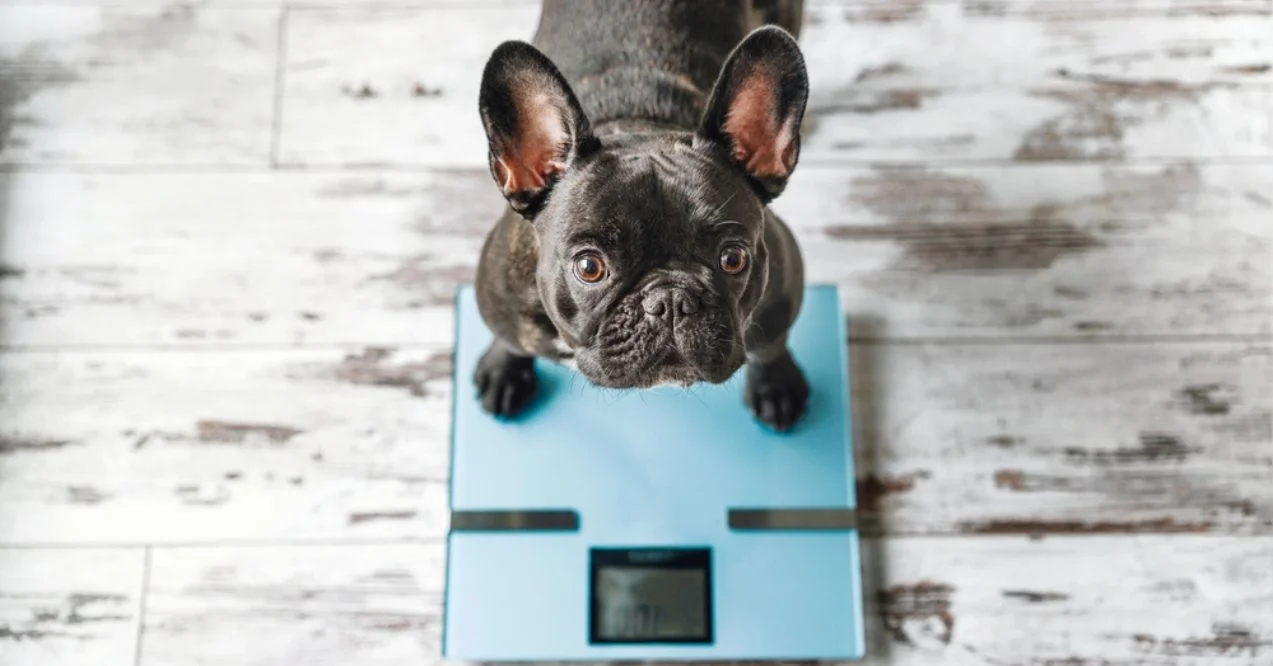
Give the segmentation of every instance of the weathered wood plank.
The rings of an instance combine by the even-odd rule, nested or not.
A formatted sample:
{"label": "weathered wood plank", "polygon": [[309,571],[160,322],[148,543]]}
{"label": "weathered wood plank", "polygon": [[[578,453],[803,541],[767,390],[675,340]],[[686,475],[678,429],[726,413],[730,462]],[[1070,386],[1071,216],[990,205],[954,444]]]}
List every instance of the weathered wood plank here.
{"label": "weathered wood plank", "polygon": [[396,352],[369,349],[347,354],[338,350],[304,353],[239,352],[233,353],[20,354],[0,357],[0,478],[0,543],[167,542],[433,536],[446,524],[449,414],[448,358],[442,350]]}
{"label": "weathered wood plank", "polygon": [[990,89],[974,91],[928,92],[912,90],[859,91],[812,101],[803,156],[809,162],[844,163],[925,163],[1089,161],[1102,162],[1242,158],[1265,158],[1273,151],[1273,126],[1269,109],[1273,107],[1273,89],[1266,87],[1216,88],[1158,87],[1153,83],[1099,80],[1071,87],[1044,85],[1030,90]]}
{"label": "weathered wood plank", "polygon": [[855,171],[839,180],[808,177],[774,206],[796,227],[806,259],[808,280],[840,284],[847,312],[870,325],[854,332],[860,338],[1098,336],[1197,334],[1268,334],[1273,331],[1273,231],[1266,194],[1273,185],[1273,171],[1237,167],[1225,172],[1243,175],[1227,181],[1208,175],[1209,169],[1185,164],[1128,169],[1013,168],[990,173],[979,170],[936,169]]}
{"label": "weathered wood plank", "polygon": [[[0,242],[0,343],[19,346],[116,345],[372,344],[447,343],[451,338],[451,300],[456,283],[471,281],[484,235],[503,205],[486,171],[460,173],[260,174],[12,174],[0,176],[0,191],[8,190],[8,212]],[[840,284],[849,313],[874,325],[854,332],[862,338],[1268,334],[1273,332],[1273,194],[1273,166],[1139,166],[1051,165],[903,170],[803,167],[775,207],[795,229],[805,253],[809,280]]]}
{"label": "weathered wood plank", "polygon": [[[1008,537],[867,540],[864,544],[867,664],[982,664],[1251,665],[1265,661],[1273,650],[1273,581],[1267,563],[1273,556],[1273,540],[1266,538],[1154,538],[1051,538],[1040,541]],[[306,547],[303,558],[296,548],[162,548],[155,552],[142,666],[228,663],[376,664],[439,663],[444,551],[442,544]]]}
{"label": "weathered wood plank", "polygon": [[[1143,8],[1133,18],[1111,19],[1085,13],[1082,2],[1067,13],[1042,5],[919,3],[899,14],[856,3],[811,5],[806,36],[815,94],[807,159],[903,159],[946,155],[963,159],[1267,154],[1267,90],[1225,87],[1270,78],[1266,50],[1269,18],[1229,5],[1203,7],[1221,18],[1202,20],[1172,4]],[[138,6],[133,8],[17,5],[4,10],[3,58],[11,83],[4,97],[10,134],[0,155],[7,162],[257,164],[268,150],[277,12]],[[533,2],[456,7],[412,4],[406,7],[295,13],[287,82],[297,101],[284,107],[283,158],[305,163],[479,164],[482,158],[480,129],[471,106],[482,61],[497,41],[527,32],[538,10]],[[365,61],[345,62],[351,31],[354,38],[402,47],[358,50]],[[147,91],[180,91],[180,102],[158,102]],[[963,88],[1028,84],[1032,90],[984,91]],[[999,57],[1002,44],[1021,44],[1011,58]],[[862,60],[844,66],[846,43]],[[423,61],[418,55],[420,43],[429,43],[433,56]],[[101,132],[103,114],[120,132]],[[1072,75],[1050,83],[1045,79],[1061,69]],[[996,120],[996,107],[1020,110]],[[438,43],[457,51],[438,57]],[[444,38],[457,33],[470,36],[461,42]],[[1237,118],[1213,125],[1215,116]]]}
{"label": "weathered wood plank", "polygon": [[[436,8],[526,6],[538,6],[541,0],[192,0],[188,3],[207,7],[239,9],[278,8],[286,7],[326,9],[354,6]],[[0,5],[14,5],[109,6],[148,7],[172,4],[172,0],[0,0]],[[849,2],[886,3],[892,0],[811,0],[815,4]],[[1264,0],[1217,0],[1227,4],[1256,2]],[[943,2],[952,0],[923,0]],[[1147,0],[1153,2],[1160,2],[1165,0]],[[1190,0],[1205,2],[1214,0]]]}
{"label": "weathered wood plank", "polygon": [[[1051,13],[1055,12],[1121,16],[1144,11],[1160,13],[1164,10],[1208,16],[1239,14],[1265,15],[1271,12],[1273,0],[1123,0],[1113,3],[1102,0],[902,0],[804,0],[805,7],[884,8],[897,7],[899,12],[915,12],[930,6],[961,4],[970,11],[995,15],[1014,12]],[[332,8],[362,4],[384,7],[431,7],[501,5],[539,5],[541,0],[201,0],[200,4],[209,6],[254,7],[274,4],[310,8]],[[168,0],[0,0],[0,4],[117,5],[162,5]],[[862,19],[885,23],[896,22],[897,18],[880,11]]]}
{"label": "weathered wood plank", "polygon": [[160,549],[154,553],[145,636],[140,664],[180,666],[199,664],[304,664],[316,666],[434,663],[439,662],[445,550],[438,543],[411,545],[328,545],[297,547]]}
{"label": "weathered wood plank", "polygon": [[319,342],[416,342],[450,340],[450,307],[457,282],[470,280],[485,231],[499,215],[501,202],[488,177],[476,173],[455,175],[318,176],[264,172],[250,175],[100,175],[31,173],[9,176],[10,214],[0,248],[0,262],[8,267],[0,284],[0,335],[6,343],[41,345],[108,344],[303,344]]}
{"label": "weathered wood plank", "polygon": [[865,542],[869,664],[987,664],[1162,665],[1229,664],[1249,666],[1267,659],[1273,647],[1273,580],[1266,564],[1273,555],[1273,544],[1266,538],[1252,539],[1156,537],[1134,538],[1095,537],[1078,539],[895,539]]}
{"label": "weathered wood plank", "polygon": [[270,9],[225,11],[188,4],[170,4],[162,7],[0,6],[0,164],[221,165],[268,165],[271,142],[279,11]]}
{"label": "weathered wood plank", "polygon": [[[1171,15],[1186,15],[1211,18],[1236,15],[1267,16],[1273,14],[1273,0],[1121,0],[1114,2],[1103,0],[950,0],[960,3],[971,12],[997,15],[1020,13],[1045,17],[1053,16],[1066,17],[1077,15],[1095,18],[1100,17],[1122,17],[1149,14],[1157,15],[1165,10]],[[946,0],[932,0],[936,5]]]}
{"label": "weathered wood plank", "polygon": [[491,51],[504,40],[529,38],[538,19],[537,5],[519,5],[511,7],[420,10],[414,8],[313,10],[291,11],[288,24],[279,161],[286,165],[354,164],[358,165],[407,164],[442,166],[480,166],[485,163],[486,143],[478,115],[477,100],[482,68]]}
{"label": "weathered wood plank", "polygon": [[1273,346],[1266,344],[1060,344],[853,346],[853,369],[860,500],[876,530],[891,533],[1038,533],[1175,532],[1267,533],[1273,530]]}
{"label": "weathered wood plank", "polygon": [[810,55],[811,85],[817,91],[869,92],[913,88],[921,97],[927,88],[951,89],[1014,86],[1036,87],[1077,83],[1084,77],[1138,82],[1183,88],[1273,82],[1273,35],[1269,30],[1273,19],[1245,13],[1206,18],[1182,13],[1179,4],[1119,2],[1003,2],[971,0],[967,2],[924,2],[913,14],[892,21],[874,22],[852,7],[810,5],[801,44]]}
{"label": "weathered wood plank", "polygon": [[40,666],[125,665],[134,663],[140,619],[144,561],[144,549],[0,549],[0,664]]}
{"label": "weathered wood plank", "polygon": [[[0,354],[0,478],[0,543],[114,543],[439,537],[445,530],[451,382],[446,348],[350,350],[183,352],[36,352]],[[1200,343],[1081,345],[871,345],[853,347],[860,500],[869,531],[894,534],[1134,532],[1273,533],[1273,347],[1267,344]]]}
{"label": "weathered wood plank", "polygon": [[[1210,17],[1238,14],[1265,15],[1273,12],[1273,0],[1124,0],[1114,3],[1103,0],[902,0],[803,0],[806,7],[880,8],[875,13],[861,16],[861,20],[871,20],[882,23],[896,22],[899,18],[931,6],[960,4],[971,12],[998,15],[1016,13],[1050,14],[1054,13],[1102,16],[1124,16],[1144,12],[1160,13],[1164,10]],[[541,0],[202,0],[200,4],[213,6],[252,7],[275,4],[296,7],[329,9],[344,6],[363,4],[385,7],[431,7],[501,5],[538,5]],[[0,0],[0,4],[117,5],[163,5],[168,0]],[[896,8],[896,14],[884,13],[883,8]]]}
{"label": "weathered wood plank", "polygon": [[[1135,14],[1109,17],[1081,2],[1001,6],[994,3],[907,2],[875,7],[810,6],[803,40],[813,89],[802,159],[816,161],[1120,160],[1255,157],[1273,154],[1273,70],[1273,16],[1263,13],[1218,11],[1204,17],[1170,4],[1140,7]],[[463,10],[357,8],[295,11],[290,17],[280,160],[292,165],[409,165],[484,166],[485,145],[475,105],[481,69],[492,48],[506,38],[530,38],[539,12],[534,5],[509,8]],[[422,59],[419,44],[448,44],[443,51]]]}

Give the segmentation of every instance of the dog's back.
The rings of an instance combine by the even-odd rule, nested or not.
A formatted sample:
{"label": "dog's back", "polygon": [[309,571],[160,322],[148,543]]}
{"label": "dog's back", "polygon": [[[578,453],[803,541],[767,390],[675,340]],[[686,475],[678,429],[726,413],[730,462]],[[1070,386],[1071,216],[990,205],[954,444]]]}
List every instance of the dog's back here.
{"label": "dog's back", "polygon": [[729,53],[750,30],[765,24],[776,24],[794,35],[799,34],[803,0],[544,0],[538,28],[532,43],[553,60],[574,89],[583,108],[600,133],[608,123],[628,121],[669,128],[690,129],[699,123],[708,97]]}

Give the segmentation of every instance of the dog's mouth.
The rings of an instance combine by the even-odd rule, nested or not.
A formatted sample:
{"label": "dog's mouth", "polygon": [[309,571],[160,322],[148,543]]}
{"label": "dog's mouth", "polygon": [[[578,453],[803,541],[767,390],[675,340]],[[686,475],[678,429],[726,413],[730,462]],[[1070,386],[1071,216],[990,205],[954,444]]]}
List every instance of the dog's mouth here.
{"label": "dog's mouth", "polygon": [[687,387],[700,383],[719,384],[731,378],[745,362],[745,348],[731,314],[722,307],[701,307],[678,318],[654,315],[633,299],[620,304],[606,320],[590,345],[577,355],[577,367],[582,375],[597,386],[616,389],[650,388],[669,385]]}
{"label": "dog's mouth", "polygon": [[576,356],[576,367],[584,377],[597,386],[613,389],[643,389],[667,386],[687,388],[700,383],[718,384],[728,380],[743,366],[745,354],[725,351],[727,359],[708,367],[701,367],[686,361],[680,355],[671,355],[655,361],[638,365],[607,361],[603,350],[590,350]]}

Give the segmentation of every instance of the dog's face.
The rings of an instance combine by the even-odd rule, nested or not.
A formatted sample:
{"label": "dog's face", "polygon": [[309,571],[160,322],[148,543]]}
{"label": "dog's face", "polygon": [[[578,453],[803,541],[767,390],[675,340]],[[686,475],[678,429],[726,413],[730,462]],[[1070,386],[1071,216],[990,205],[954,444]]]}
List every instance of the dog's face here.
{"label": "dog's face", "polygon": [[807,75],[793,38],[776,28],[763,28],[749,35],[730,56],[709,99],[700,128],[694,132],[626,135],[605,141],[595,136],[571,89],[550,61],[533,47],[516,41],[501,45],[490,58],[482,83],[481,111],[489,142],[491,173],[510,204],[534,226],[538,243],[537,281],[542,302],[563,340],[576,350],[577,369],[596,385],[617,388],[727,381],[746,361],[744,336],[768,280],[769,260],[765,242],[765,207],[784,187],[798,159],[800,125],[807,96]]}
{"label": "dog's face", "polygon": [[741,177],[689,137],[644,142],[602,150],[559,182],[536,219],[539,241],[538,281],[544,305],[566,341],[576,348],[577,369],[595,383],[612,387],[648,386],[661,383],[689,384],[699,381],[719,382],[728,379],[744,361],[743,333],[768,278],[762,204]]}

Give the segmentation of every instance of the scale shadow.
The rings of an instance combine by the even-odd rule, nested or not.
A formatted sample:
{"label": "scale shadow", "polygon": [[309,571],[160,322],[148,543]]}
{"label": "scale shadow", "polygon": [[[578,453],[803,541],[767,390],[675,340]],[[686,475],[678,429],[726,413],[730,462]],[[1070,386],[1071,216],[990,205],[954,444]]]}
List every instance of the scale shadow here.
{"label": "scale shadow", "polygon": [[869,315],[850,315],[848,324],[849,338],[846,342],[848,351],[855,466],[857,482],[857,502],[860,518],[863,613],[866,661],[885,664],[889,661],[891,645],[881,614],[881,597],[889,579],[886,535],[889,527],[873,496],[875,484],[871,481],[882,477],[879,461],[882,454],[880,436],[883,426],[882,383],[884,379],[880,363],[882,321]]}
{"label": "scale shadow", "polygon": [[[12,289],[12,284],[26,274],[24,270],[5,258],[9,256],[7,242],[13,215],[12,210],[13,202],[12,189],[16,176],[14,171],[0,166],[0,302],[7,300],[6,296]],[[14,317],[0,315],[0,351],[7,349],[12,338],[11,331]],[[4,149],[5,134],[3,111],[0,108],[0,150]],[[5,94],[4,83],[0,80],[0,100]],[[3,393],[3,375],[0,373],[0,393]]]}

